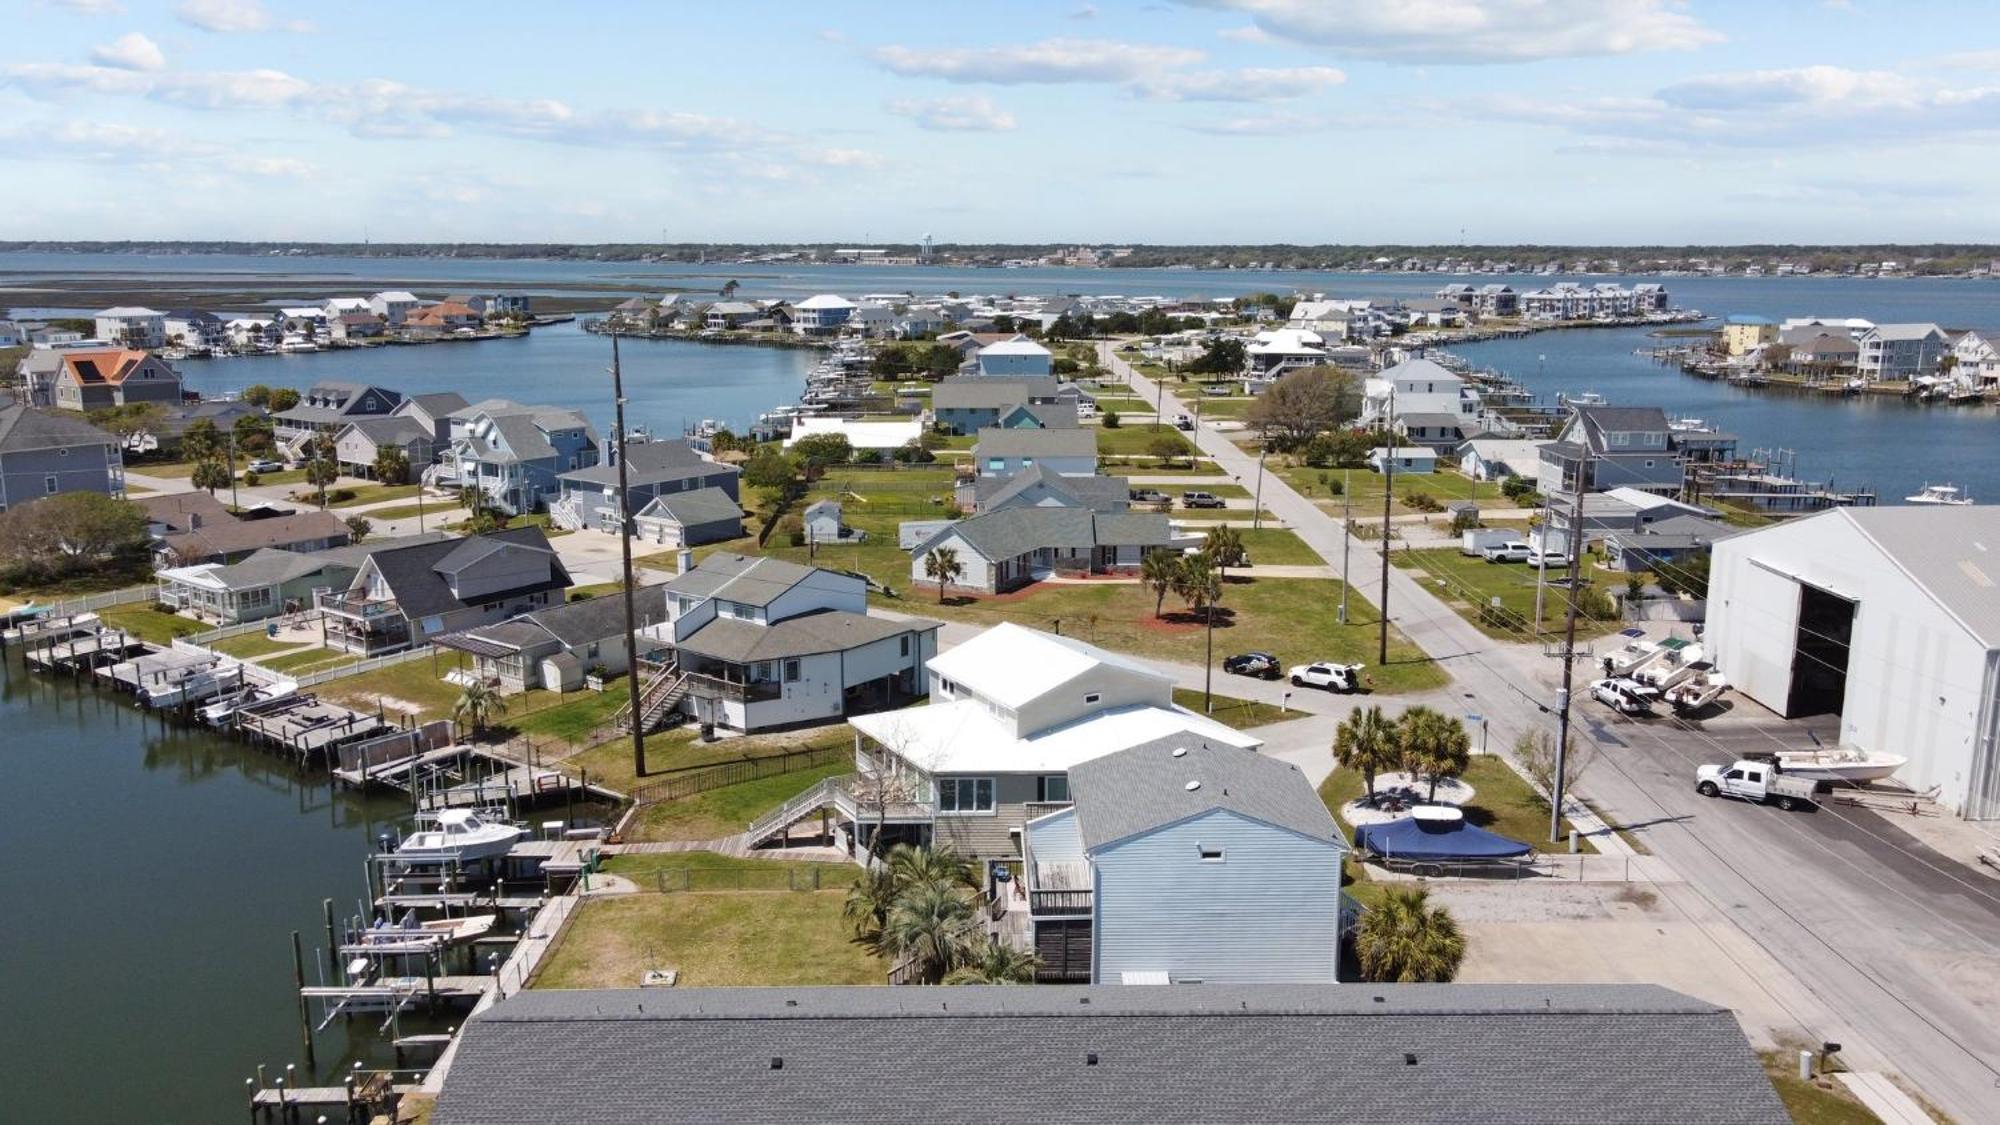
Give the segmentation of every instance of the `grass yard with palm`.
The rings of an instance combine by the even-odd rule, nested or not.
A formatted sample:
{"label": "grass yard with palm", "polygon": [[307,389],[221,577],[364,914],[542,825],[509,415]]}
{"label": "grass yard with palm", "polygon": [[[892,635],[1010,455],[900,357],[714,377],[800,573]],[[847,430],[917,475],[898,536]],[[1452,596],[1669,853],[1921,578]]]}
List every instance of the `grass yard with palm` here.
{"label": "grass yard with palm", "polygon": [[843,891],[796,892],[779,890],[705,893],[645,893],[585,901],[532,982],[537,988],[589,988],[636,987],[645,971],[656,968],[678,969],[683,987],[884,984],[887,962],[853,938],[842,920]]}

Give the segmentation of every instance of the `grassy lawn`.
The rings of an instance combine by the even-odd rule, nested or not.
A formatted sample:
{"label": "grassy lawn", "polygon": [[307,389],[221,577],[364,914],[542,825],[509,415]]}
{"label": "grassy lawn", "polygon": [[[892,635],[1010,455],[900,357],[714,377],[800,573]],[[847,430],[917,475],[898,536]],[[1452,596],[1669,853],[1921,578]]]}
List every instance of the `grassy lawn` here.
{"label": "grassy lawn", "polygon": [[155,644],[168,645],[176,638],[189,636],[210,630],[213,626],[168,612],[152,603],[140,602],[109,607],[95,611],[106,626],[121,629],[131,635]]}
{"label": "grassy lawn", "polygon": [[1212,477],[1223,475],[1212,460],[1207,458],[1197,458],[1192,465],[1182,461],[1167,465],[1143,458],[1136,461],[1128,457],[1101,458],[1099,470],[1107,475],[1126,476],[1171,476]]}
{"label": "grassy lawn", "polygon": [[325,699],[355,707],[373,709],[384,696],[399,702],[388,707],[400,713],[406,709],[399,704],[413,704],[419,707],[419,717],[425,720],[446,717],[462,689],[441,679],[444,672],[457,666],[458,653],[438,656],[436,669],[429,660],[417,660],[327,682],[314,689]]}
{"label": "grassy lawn", "polygon": [[624,705],[629,696],[629,679],[622,678],[607,684],[603,692],[579,691],[562,694],[538,691],[511,698],[508,716],[502,721],[503,725],[538,742],[551,739],[574,743],[582,741]]}
{"label": "grassy lawn", "polygon": [[285,652],[299,647],[296,642],[276,640],[261,632],[250,632],[228,637],[209,646],[217,651],[233,656],[244,658],[256,658],[279,652]]}
{"label": "grassy lawn", "polygon": [[643,806],[633,821],[627,838],[638,840],[711,840],[742,832],[755,819],[826,778],[852,772],[853,767],[850,761],[839,761],[826,766],[777,775],[712,790],[689,797]]}
{"label": "grassy lawn", "polygon": [[[1174,520],[1193,523],[1232,520],[1252,521],[1259,514],[1249,509],[1189,509],[1176,507],[1170,514]],[[1261,513],[1263,521],[1268,524],[1280,522],[1273,512],[1266,510]]]}
{"label": "grassy lawn", "polygon": [[298,468],[259,474],[258,486],[267,486],[305,484],[306,474],[304,468]]}
{"label": "grassy lawn", "polygon": [[604,870],[632,879],[648,890],[660,886],[663,878],[667,890],[790,890],[797,873],[809,879],[816,870],[821,888],[847,887],[858,879],[864,869],[855,864],[738,857],[698,851],[663,854],[632,854],[609,857]]}
{"label": "grassy lawn", "polygon": [[[1273,704],[1229,697],[1218,692],[1213,697],[1213,709],[1204,711],[1203,692],[1195,689],[1175,688],[1173,694],[1174,703],[1198,713],[1206,714],[1218,722],[1236,729],[1248,729],[1272,723],[1304,717],[1306,713],[1295,709],[1287,711]],[[1219,684],[1224,681],[1224,675],[1218,671],[1217,678]]]}
{"label": "grassy lawn", "polygon": [[1294,532],[1280,528],[1265,527],[1260,529],[1238,528],[1238,533],[1250,555],[1254,569],[1256,565],[1324,565],[1325,561]]}
{"label": "grassy lawn", "polygon": [[1799,1125],[1875,1125],[1881,1120],[1855,1099],[1831,1075],[1806,1082],[1798,1078],[1795,1052],[1782,1050],[1759,1052],[1766,1073],[1793,1121]]}
{"label": "grassy lawn", "polygon": [[1101,455],[1151,455],[1153,443],[1164,438],[1172,439],[1178,457],[1194,452],[1194,447],[1181,432],[1169,426],[1155,427],[1149,424],[1110,428],[1100,427],[1096,430],[1098,450]]}
{"label": "grassy lawn", "polygon": [[194,462],[128,463],[124,466],[128,472],[156,478],[171,479],[183,479],[191,477],[194,467]]}
{"label": "grassy lawn", "polygon": [[321,648],[308,648],[295,652],[258,661],[264,667],[274,671],[300,674],[325,671],[360,662],[361,658],[353,654]]}
{"label": "grassy lawn", "polygon": [[421,491],[421,485],[417,484],[394,485],[369,484],[350,488],[356,494],[351,498],[329,505],[336,508],[347,508],[368,504],[414,497]]}
{"label": "grassy lawn", "polygon": [[[1568,820],[1562,821],[1563,843],[1547,843],[1548,805],[1509,765],[1492,755],[1475,755],[1462,779],[1475,790],[1473,802],[1465,808],[1466,822],[1495,833],[1530,845],[1539,853],[1567,852]],[[1365,792],[1365,783],[1358,771],[1337,767],[1319,787],[1320,797],[1351,835],[1352,826],[1339,815],[1342,806]],[[1595,853],[1596,849],[1588,838],[1581,841],[1582,850]]]}
{"label": "grassy lawn", "polygon": [[[1399,568],[1423,572],[1425,584],[1489,636],[1518,642],[1531,639],[1535,614],[1537,570],[1524,564],[1492,564],[1477,556],[1465,556],[1454,547],[1392,551],[1391,560]],[[1562,630],[1565,607],[1565,591],[1552,587],[1543,593],[1543,631],[1548,634]],[[1624,626],[1621,620],[1592,620],[1579,614],[1578,635],[1591,638],[1612,633]],[[1505,614],[1497,618],[1480,611],[1498,596]],[[1599,578],[1593,588],[1604,590],[1618,585]]]}
{"label": "grassy lawn", "polygon": [[[1351,493],[1351,503],[1357,516],[1380,516],[1385,483],[1382,475],[1370,469],[1313,468],[1302,464],[1280,464],[1277,457],[1267,462],[1267,470],[1277,473],[1303,495],[1322,501],[1331,501],[1336,510],[1342,506],[1342,493],[1333,490],[1344,487]],[[1393,511],[1404,515],[1419,511],[1403,502],[1411,494],[1425,493],[1442,504],[1469,498],[1490,509],[1513,509],[1517,504],[1504,498],[1497,484],[1474,481],[1450,470],[1424,474],[1397,472],[1394,479],[1396,499]]]}
{"label": "grassy lawn", "polygon": [[853,940],[841,916],[842,891],[828,890],[810,893],[776,892],[642,894],[586,901],[535,979],[536,988],[637,987],[643,972],[651,968],[676,968],[682,987],[718,986],[884,984],[887,964]]}

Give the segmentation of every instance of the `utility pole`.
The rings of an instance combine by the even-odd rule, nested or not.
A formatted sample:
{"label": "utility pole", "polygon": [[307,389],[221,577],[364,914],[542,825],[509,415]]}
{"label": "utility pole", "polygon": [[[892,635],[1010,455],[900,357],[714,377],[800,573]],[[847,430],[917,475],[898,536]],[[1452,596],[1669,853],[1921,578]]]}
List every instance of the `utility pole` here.
{"label": "utility pole", "polygon": [[1258,461],[1258,472],[1253,501],[1253,530],[1261,529],[1261,488],[1264,476],[1268,437],[1268,428],[1260,429],[1260,449]]}
{"label": "utility pole", "polygon": [[1351,468],[1343,471],[1343,554],[1341,576],[1343,585],[1338,619],[1340,624],[1348,624],[1349,591],[1351,587],[1350,568],[1352,536],[1351,517]]}
{"label": "utility pole", "polygon": [[631,540],[633,527],[630,503],[627,459],[624,454],[627,433],[624,411],[626,401],[622,391],[622,376],[617,332],[614,327],[610,333],[613,345],[613,362],[610,370],[614,387],[614,419],[616,430],[615,448],[617,459],[619,525],[622,567],[625,629],[628,653],[629,688],[635,776],[646,776],[645,737],[640,662],[636,641],[636,625]]}
{"label": "utility pole", "polygon": [[1393,424],[1394,414],[1394,384],[1392,380],[1383,421],[1384,439],[1387,443],[1382,467],[1385,485],[1382,523],[1380,615],[1378,651],[1378,667],[1387,664],[1389,621],[1389,589],[1391,517],[1395,452]]}
{"label": "utility pole", "polygon": [[240,511],[240,503],[238,498],[236,464],[237,458],[235,433],[232,427],[227,436],[228,446],[228,466],[231,478],[230,484],[231,492],[231,507]]}
{"label": "utility pole", "polygon": [[1581,544],[1581,522],[1584,493],[1590,470],[1590,453],[1586,434],[1576,481],[1574,483],[1572,512],[1564,542],[1570,553],[1569,578],[1563,657],[1562,682],[1558,697],[1558,727],[1556,744],[1550,828],[1550,843],[1559,840],[1562,807],[1565,796],[1564,774],[1570,728],[1575,638],[1580,576]]}
{"label": "utility pole", "polygon": [[[1542,631],[1544,596],[1547,570],[1546,557],[1538,558],[1535,607],[1535,632],[1538,639]],[[1540,543],[1538,554],[1545,556],[1552,531],[1551,514],[1549,498],[1545,496],[1540,527]]]}

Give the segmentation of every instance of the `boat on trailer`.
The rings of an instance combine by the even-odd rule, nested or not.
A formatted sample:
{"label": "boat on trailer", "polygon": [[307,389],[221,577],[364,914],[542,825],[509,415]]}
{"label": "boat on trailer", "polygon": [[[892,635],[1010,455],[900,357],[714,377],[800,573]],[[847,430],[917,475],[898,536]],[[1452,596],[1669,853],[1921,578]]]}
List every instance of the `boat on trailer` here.
{"label": "boat on trailer", "polygon": [[1637,682],[1664,692],[1688,677],[1696,664],[1704,662],[1705,654],[1701,644],[1679,638],[1668,637],[1659,642],[1659,653],[1631,675]]}
{"label": "boat on trailer", "polygon": [[1662,649],[1660,644],[1647,639],[1643,630],[1634,628],[1621,631],[1618,635],[1624,642],[1620,647],[1606,654],[1601,660],[1606,678],[1627,677],[1660,654]]}
{"label": "boat on trailer", "polygon": [[1807,778],[1856,785],[1887,779],[1899,770],[1908,760],[1903,756],[1872,753],[1846,748],[1780,751],[1773,755],[1785,773]]}
{"label": "boat on trailer", "polygon": [[1679,715],[1690,715],[1698,713],[1716,702],[1729,688],[1726,677],[1716,670],[1712,662],[1704,660],[1688,664],[1688,674],[1663,692],[1663,700]]}

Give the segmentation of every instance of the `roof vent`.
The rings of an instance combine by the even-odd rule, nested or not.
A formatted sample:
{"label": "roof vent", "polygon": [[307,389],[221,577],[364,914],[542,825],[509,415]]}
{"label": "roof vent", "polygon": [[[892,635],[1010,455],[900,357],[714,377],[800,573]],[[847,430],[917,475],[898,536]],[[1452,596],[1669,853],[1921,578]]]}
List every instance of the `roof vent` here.
{"label": "roof vent", "polygon": [[1186,756],[1187,751],[1185,747],[1177,747],[1171,751],[1171,756],[1175,758],[1181,758]]}
{"label": "roof vent", "polygon": [[1192,792],[1198,790],[1202,784],[1197,780],[1191,780],[1186,783],[1184,787],[1186,791]]}
{"label": "roof vent", "polygon": [[1412,1052],[1405,1052],[1403,1056],[1405,1066],[1416,1066],[1418,1062],[1416,1054]]}
{"label": "roof vent", "polygon": [[789,999],[785,1002],[787,1007],[797,1007],[798,1003],[795,999]]}
{"label": "roof vent", "polygon": [[1085,1065],[1093,1067],[1099,1065],[1099,1055],[1095,1052],[1087,1052],[1085,1058]]}
{"label": "roof vent", "polygon": [[[769,1066],[771,1070],[782,1070],[784,1064],[781,1056],[771,1056]],[[1413,1062],[1413,1056],[1406,1056],[1406,1058],[1411,1058]]]}

